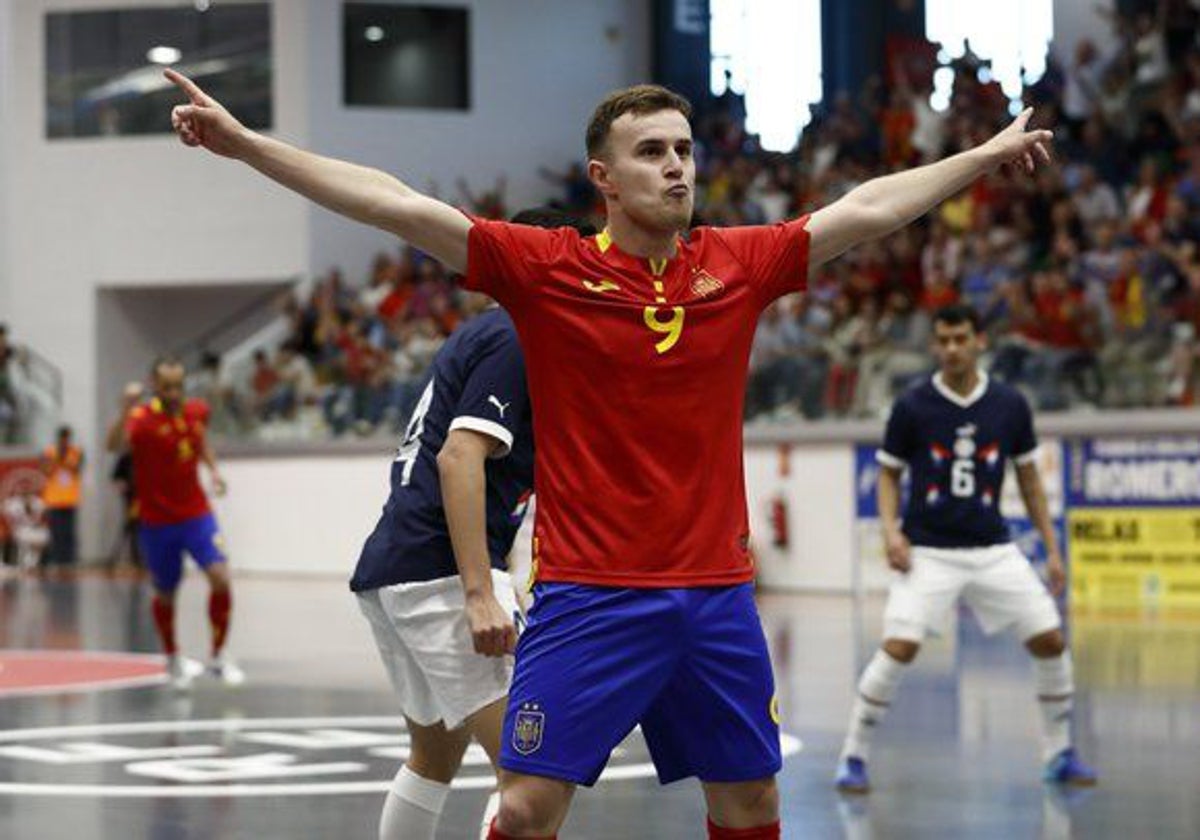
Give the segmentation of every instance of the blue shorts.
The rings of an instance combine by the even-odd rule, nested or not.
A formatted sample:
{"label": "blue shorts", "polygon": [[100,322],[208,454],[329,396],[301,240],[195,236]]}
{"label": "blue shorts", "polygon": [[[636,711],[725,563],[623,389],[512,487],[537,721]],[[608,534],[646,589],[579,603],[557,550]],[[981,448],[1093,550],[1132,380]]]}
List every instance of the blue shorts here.
{"label": "blue shorts", "polygon": [[527,627],[521,635],[502,737],[500,765],[508,771],[553,778],[589,786],[597,781],[613,749],[640,723],[659,777],[663,785],[693,775],[706,782],[740,782],[772,777],[782,765],[773,673],[750,584],[719,588],[631,589],[551,583],[537,585]]}
{"label": "blue shorts", "polygon": [[200,516],[180,522],[164,525],[139,525],[138,537],[142,552],[155,589],[164,592],[172,592],[180,585],[183,569],[183,555],[185,550],[202,569],[226,560],[217,523],[212,513],[206,513]]}

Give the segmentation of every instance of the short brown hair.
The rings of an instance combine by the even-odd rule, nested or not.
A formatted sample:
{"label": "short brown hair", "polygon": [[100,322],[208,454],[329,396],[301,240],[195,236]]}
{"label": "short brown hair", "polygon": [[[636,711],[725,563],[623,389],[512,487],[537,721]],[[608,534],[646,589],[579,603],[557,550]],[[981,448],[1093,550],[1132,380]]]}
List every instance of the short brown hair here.
{"label": "short brown hair", "polygon": [[613,122],[627,112],[640,116],[664,110],[677,110],[689,119],[693,111],[690,102],[684,97],[664,87],[658,85],[644,84],[615,91],[606,96],[596,108],[588,125],[586,136],[586,147],[589,158],[600,156],[607,141]]}

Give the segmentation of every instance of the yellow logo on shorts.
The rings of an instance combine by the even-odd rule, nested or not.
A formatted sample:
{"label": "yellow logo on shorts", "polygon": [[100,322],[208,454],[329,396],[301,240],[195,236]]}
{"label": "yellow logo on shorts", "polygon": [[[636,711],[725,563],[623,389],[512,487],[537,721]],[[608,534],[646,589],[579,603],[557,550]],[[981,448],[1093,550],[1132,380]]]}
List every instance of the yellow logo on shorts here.
{"label": "yellow logo on shorts", "polygon": [[776,693],[772,698],[769,705],[769,713],[772,720],[776,726],[781,725],[781,720],[779,700]]}
{"label": "yellow logo on shorts", "polygon": [[225,549],[225,541],[221,532],[216,532],[212,537],[212,544],[220,552],[224,553]]}

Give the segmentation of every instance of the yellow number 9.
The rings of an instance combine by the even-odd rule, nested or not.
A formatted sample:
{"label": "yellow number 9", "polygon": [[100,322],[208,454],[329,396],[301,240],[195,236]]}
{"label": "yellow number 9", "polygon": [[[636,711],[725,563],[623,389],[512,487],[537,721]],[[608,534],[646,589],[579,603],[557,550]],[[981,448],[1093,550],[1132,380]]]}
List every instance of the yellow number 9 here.
{"label": "yellow number 9", "polygon": [[684,308],[680,306],[672,307],[672,314],[670,320],[662,321],[659,317],[659,307],[647,306],[644,310],[644,319],[648,328],[657,333],[665,334],[664,338],[655,344],[655,348],[659,354],[664,354],[674,347],[678,341],[683,330],[684,318]]}

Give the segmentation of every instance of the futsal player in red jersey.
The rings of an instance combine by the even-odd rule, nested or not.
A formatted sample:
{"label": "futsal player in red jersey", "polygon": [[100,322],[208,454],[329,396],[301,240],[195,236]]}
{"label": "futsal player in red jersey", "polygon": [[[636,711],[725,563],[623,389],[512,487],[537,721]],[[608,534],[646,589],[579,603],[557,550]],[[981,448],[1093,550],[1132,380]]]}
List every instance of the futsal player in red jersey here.
{"label": "futsal player in red jersey", "polygon": [[804,289],[809,270],[853,246],[902,227],[1001,164],[1048,160],[1049,131],[1026,131],[1030,111],[979,147],[925,167],[872,180],[810,216],[774,226],[691,230],[695,171],[687,101],[660,86],[639,86],[611,94],[597,107],[587,131],[588,173],[606,203],[609,227],[597,237],[476,220],[380,171],[322,157],[247,130],[218,103],[180,74],[166,71],[190,100],[172,111],[172,124],[183,143],[238,160],[335,212],[394,233],[465,275],[464,286],[494,295],[512,315],[525,353],[537,444],[535,550],[538,582],[527,628],[520,639],[502,746],[502,802],[490,837],[554,837],[565,818],[576,785],[595,782],[612,748],[640,722],[662,782],[696,775],[704,785],[710,838],[779,838],[779,802],[774,777],[780,767],[778,716],[768,654],[753,602],[741,455],[742,407],[750,345],[759,314],[774,298]]}
{"label": "futsal player in red jersey", "polygon": [[244,681],[243,671],[223,655],[233,606],[223,543],[207,497],[199,481],[198,466],[202,461],[209,471],[214,490],[220,495],[226,490],[205,432],[210,411],[201,399],[184,400],[184,366],[174,359],[159,359],[152,368],[153,397],[143,403],[141,384],[127,385],[123,397],[123,412],[108,429],[107,446],[113,453],[129,449],[132,461],[134,493],[138,512],[138,538],[154,590],[152,606],[155,625],[168,660],[168,673],[176,688],[186,688],[201,669],[178,653],[175,630],[175,595],[182,578],[184,552],[191,556],[208,580],[210,588],[208,607],[212,638],[209,673],[230,686]]}

